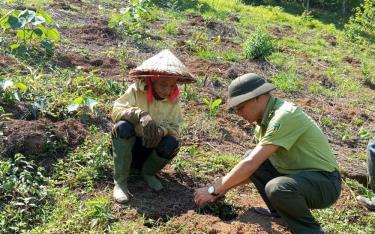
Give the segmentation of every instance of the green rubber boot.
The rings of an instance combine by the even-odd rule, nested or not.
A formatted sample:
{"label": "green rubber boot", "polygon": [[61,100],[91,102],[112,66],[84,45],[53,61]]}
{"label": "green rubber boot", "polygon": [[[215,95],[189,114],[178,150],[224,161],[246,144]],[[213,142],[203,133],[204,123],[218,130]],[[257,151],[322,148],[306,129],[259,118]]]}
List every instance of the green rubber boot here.
{"label": "green rubber boot", "polygon": [[131,163],[132,159],[132,149],[134,145],[135,141],[135,137],[132,137],[128,139],[114,138],[112,140],[112,144],[114,164],[114,180],[115,186],[113,192],[113,197],[116,202],[121,203],[126,203],[129,199],[129,193],[127,184],[127,180],[129,176]]}
{"label": "green rubber boot", "polygon": [[160,171],[170,160],[158,156],[156,152],[154,150],[144,163],[141,172],[142,176],[147,183],[150,188],[156,191],[160,191],[163,187],[160,181],[155,177],[156,173]]}

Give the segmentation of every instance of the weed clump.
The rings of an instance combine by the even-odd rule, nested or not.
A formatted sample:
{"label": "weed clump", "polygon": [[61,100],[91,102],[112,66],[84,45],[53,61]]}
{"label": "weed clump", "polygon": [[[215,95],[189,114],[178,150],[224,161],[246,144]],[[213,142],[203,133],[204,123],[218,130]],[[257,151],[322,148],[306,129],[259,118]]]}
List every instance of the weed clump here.
{"label": "weed clump", "polygon": [[257,30],[257,31],[248,37],[244,44],[244,49],[245,57],[248,59],[263,59],[271,55],[274,50],[274,46],[272,42],[271,37],[265,32],[261,30]]}
{"label": "weed clump", "polygon": [[13,158],[6,161],[0,161],[0,208],[0,233],[20,233],[29,229],[34,225],[42,220],[45,215],[42,206],[46,204],[49,192],[46,187],[48,180],[47,178],[43,176],[42,171],[31,162],[27,161],[24,156],[20,154],[16,154]]}

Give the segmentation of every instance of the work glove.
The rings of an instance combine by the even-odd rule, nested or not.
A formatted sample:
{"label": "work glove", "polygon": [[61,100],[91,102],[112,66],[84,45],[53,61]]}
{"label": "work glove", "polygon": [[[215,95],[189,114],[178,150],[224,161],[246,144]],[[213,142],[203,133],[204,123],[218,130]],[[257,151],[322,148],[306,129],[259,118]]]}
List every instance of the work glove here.
{"label": "work glove", "polygon": [[146,147],[147,148],[152,148],[156,147],[159,143],[161,139],[162,135],[162,131],[156,124],[152,118],[147,112],[143,112],[139,121],[139,123],[142,128],[143,132],[142,145]]}

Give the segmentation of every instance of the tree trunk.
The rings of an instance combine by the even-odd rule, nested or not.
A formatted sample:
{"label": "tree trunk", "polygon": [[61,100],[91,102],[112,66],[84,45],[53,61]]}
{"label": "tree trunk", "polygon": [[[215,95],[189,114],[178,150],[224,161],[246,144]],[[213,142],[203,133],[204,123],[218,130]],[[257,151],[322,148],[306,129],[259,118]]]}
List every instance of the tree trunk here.
{"label": "tree trunk", "polygon": [[306,10],[309,11],[310,9],[310,0],[306,0]]}

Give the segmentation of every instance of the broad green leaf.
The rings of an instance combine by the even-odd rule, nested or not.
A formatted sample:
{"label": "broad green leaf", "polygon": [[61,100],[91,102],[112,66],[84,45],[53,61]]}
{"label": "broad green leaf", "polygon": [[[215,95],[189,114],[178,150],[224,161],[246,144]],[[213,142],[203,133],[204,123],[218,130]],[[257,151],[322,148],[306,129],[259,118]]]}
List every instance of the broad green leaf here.
{"label": "broad green leaf", "polygon": [[78,110],[79,106],[79,104],[71,104],[67,106],[68,111],[71,112]]}
{"label": "broad green leaf", "polygon": [[20,98],[18,93],[16,92],[14,92],[13,95],[16,100],[20,101]]}
{"label": "broad green leaf", "polygon": [[43,35],[43,31],[39,28],[35,28],[33,31],[33,33],[39,37],[41,37]]}
{"label": "broad green leaf", "polygon": [[23,30],[18,30],[17,35],[17,37],[21,39],[22,40],[27,40],[31,38],[32,34],[33,31],[29,29],[25,29]]}
{"label": "broad green leaf", "polygon": [[73,100],[74,105],[75,104],[83,104],[84,102],[84,97],[82,96],[80,96],[76,98]]}
{"label": "broad green leaf", "polygon": [[17,87],[24,92],[26,92],[28,88],[27,87],[24,83],[18,82],[17,84],[16,82],[16,87]]}
{"label": "broad green leaf", "polygon": [[21,28],[23,25],[21,21],[16,17],[12,16],[9,16],[8,19],[8,23],[13,30],[15,30]]}
{"label": "broad green leaf", "polygon": [[11,45],[10,46],[10,47],[13,51],[13,49],[17,49],[20,45],[21,44],[13,44]]}
{"label": "broad green leaf", "polygon": [[9,16],[5,17],[0,20],[0,25],[3,29],[7,29],[11,28],[11,27],[8,21],[9,20]]}
{"label": "broad green leaf", "polygon": [[58,41],[56,40],[59,40],[60,36],[60,35],[57,29],[55,28],[51,28],[53,29],[48,29],[44,31],[45,36],[50,39]]}
{"label": "broad green leaf", "polygon": [[45,23],[45,21],[44,17],[40,16],[36,16],[31,20],[31,24],[35,26],[40,24]]}
{"label": "broad green leaf", "polygon": [[45,22],[49,24],[53,22],[53,19],[52,18],[46,11],[42,10],[38,10],[38,15],[43,17],[45,20]]}
{"label": "broad green leaf", "polygon": [[4,91],[8,90],[6,89],[8,88],[14,84],[12,80],[6,80],[0,83]]}
{"label": "broad green leaf", "polygon": [[209,102],[207,98],[203,98],[202,100],[205,104],[209,105]]}
{"label": "broad green leaf", "polygon": [[47,40],[43,40],[41,43],[42,47],[48,50],[52,49],[54,44],[55,43],[50,42]]}
{"label": "broad green leaf", "polygon": [[94,100],[95,99],[88,98],[87,103],[87,104],[92,112],[94,111],[94,108],[97,103],[98,105],[98,101]]}
{"label": "broad green leaf", "polygon": [[21,12],[18,17],[20,21],[22,21],[31,22],[35,17],[36,13],[33,11],[29,10],[25,10]]}
{"label": "broad green leaf", "polygon": [[216,99],[212,104],[213,107],[216,107],[220,105],[222,101],[222,99],[218,98],[220,99]]}

